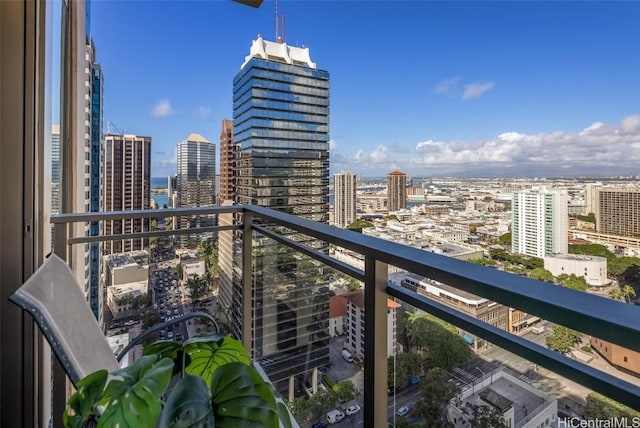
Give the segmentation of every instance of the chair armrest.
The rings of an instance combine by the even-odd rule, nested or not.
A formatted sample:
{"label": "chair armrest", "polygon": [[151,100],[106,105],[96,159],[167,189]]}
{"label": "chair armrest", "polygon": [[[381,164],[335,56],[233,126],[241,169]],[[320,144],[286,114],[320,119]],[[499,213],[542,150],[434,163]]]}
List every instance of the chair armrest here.
{"label": "chair armrest", "polygon": [[131,341],[121,352],[116,358],[119,363],[132,347],[142,342],[147,337],[153,333],[165,328],[171,326],[180,322],[195,318],[203,318],[207,319],[213,323],[216,329],[216,334],[219,334],[220,330],[216,321],[211,315],[205,312],[192,312],[180,315],[170,321],[166,321],[156,325],[146,330]]}

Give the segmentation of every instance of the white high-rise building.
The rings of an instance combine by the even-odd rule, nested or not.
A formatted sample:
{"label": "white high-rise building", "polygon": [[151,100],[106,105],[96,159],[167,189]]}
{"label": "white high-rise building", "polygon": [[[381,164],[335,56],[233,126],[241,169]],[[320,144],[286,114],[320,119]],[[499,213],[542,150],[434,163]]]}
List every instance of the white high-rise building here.
{"label": "white high-rise building", "polygon": [[356,175],[346,170],[334,175],[334,225],[341,228],[344,228],[356,220],[356,188],[357,184]]}
{"label": "white high-rise building", "polygon": [[541,258],[548,255],[567,253],[568,249],[568,197],[566,191],[522,191],[513,193],[512,202],[512,252]]}

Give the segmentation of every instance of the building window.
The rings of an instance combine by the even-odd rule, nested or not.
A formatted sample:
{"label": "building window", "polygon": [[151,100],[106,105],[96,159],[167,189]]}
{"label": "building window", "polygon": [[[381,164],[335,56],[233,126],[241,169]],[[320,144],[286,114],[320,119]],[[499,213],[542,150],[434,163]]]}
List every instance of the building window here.
{"label": "building window", "polygon": [[625,356],[624,355],[623,359],[626,364],[628,361],[627,357]]}

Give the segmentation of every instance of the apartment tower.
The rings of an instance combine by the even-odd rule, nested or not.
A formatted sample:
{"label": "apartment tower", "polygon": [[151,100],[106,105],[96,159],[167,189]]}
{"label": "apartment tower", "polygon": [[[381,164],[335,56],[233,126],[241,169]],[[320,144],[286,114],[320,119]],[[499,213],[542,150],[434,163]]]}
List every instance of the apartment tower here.
{"label": "apartment tower", "polygon": [[[101,66],[96,61],[96,52],[92,39],[87,46],[87,87],[90,91],[86,100],[85,112],[90,119],[89,150],[88,156],[89,160],[89,212],[103,212],[103,200],[101,196],[102,170],[101,165],[103,154],[103,114],[103,76]],[[88,295],[90,306],[100,325],[103,325],[103,297],[104,293],[100,286],[100,262],[102,255],[102,246],[100,242],[89,243],[89,291]],[[98,221],[91,221],[89,225],[89,236],[96,236],[100,235],[100,226]]]}
{"label": "apartment tower", "polygon": [[[151,200],[150,193],[151,137],[146,137],[127,134],[122,135],[108,134],[104,137],[104,155],[103,174],[104,178],[103,189],[104,211],[138,210],[149,209]],[[135,233],[149,230],[149,221],[145,219],[128,219],[126,220],[110,220],[104,222],[104,233],[108,235]],[[143,249],[147,240],[140,238],[131,238],[106,242],[104,248],[106,254],[125,252]]]}
{"label": "apartment tower", "polygon": [[356,220],[356,193],[357,179],[355,174],[347,171],[343,171],[334,175],[334,225],[341,228],[344,228]]}
{"label": "apartment tower", "polygon": [[[250,50],[233,81],[233,142],[237,145],[235,201],[241,204],[255,204],[321,222],[328,222],[329,166],[329,72],[319,69],[311,60],[308,48],[289,46],[281,40],[272,43],[259,36],[253,43]],[[255,305],[252,329],[252,356],[266,363],[262,366],[280,391],[288,390],[292,398],[294,380],[310,380],[315,369],[329,363],[328,304],[322,268],[305,256],[260,235],[254,235],[254,262],[253,301]],[[233,293],[222,289],[230,285],[220,283],[221,293],[232,297],[230,317],[233,333],[240,336],[240,284],[238,276],[220,274],[233,283]],[[304,243],[320,251],[329,250],[324,242],[312,240]],[[290,235],[291,239],[302,240],[297,235]]]}
{"label": "apartment tower", "polygon": [[640,189],[636,187],[630,187],[626,188],[598,188],[596,191],[596,230],[600,233],[624,236],[635,236],[640,234]]}
{"label": "apartment tower", "polygon": [[[179,207],[191,207],[212,206],[216,204],[215,174],[215,146],[199,134],[192,134],[178,144],[177,153],[177,203]],[[181,217],[179,225],[181,229],[192,227],[210,226],[214,223],[209,218],[194,218]]]}
{"label": "apartment tower", "polygon": [[387,190],[388,206],[389,212],[399,211],[406,208],[406,191],[407,179],[406,174],[399,171],[395,171],[387,174]]}
{"label": "apartment tower", "polygon": [[234,197],[234,166],[235,152],[233,142],[233,121],[225,118],[222,122],[220,136],[220,176],[219,203],[221,204],[225,201],[233,201]]}
{"label": "apartment tower", "polygon": [[512,198],[512,252],[541,258],[548,255],[568,253],[568,197],[566,191],[557,191],[524,191],[514,192]]}

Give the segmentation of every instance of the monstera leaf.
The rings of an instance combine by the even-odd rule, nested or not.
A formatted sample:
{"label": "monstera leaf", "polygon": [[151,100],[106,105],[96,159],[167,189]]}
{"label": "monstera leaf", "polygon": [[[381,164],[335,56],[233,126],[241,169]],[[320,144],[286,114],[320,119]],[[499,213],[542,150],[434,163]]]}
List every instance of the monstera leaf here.
{"label": "monstera leaf", "polygon": [[202,377],[206,384],[210,387],[212,378],[217,368],[232,362],[238,362],[246,365],[250,364],[249,356],[247,352],[240,342],[229,337],[223,337],[216,340],[211,340],[211,338],[196,338],[188,342],[184,346],[184,352],[189,357],[189,361],[185,368],[186,373]]}
{"label": "monstera leaf", "polygon": [[254,368],[241,362],[233,362],[224,365],[214,372],[211,385],[212,405],[216,428],[237,428],[279,427],[278,411],[273,394],[269,386]]}
{"label": "monstera leaf", "polygon": [[197,376],[186,375],[174,387],[166,403],[161,415],[159,425],[160,428],[185,428],[189,427],[196,428],[213,427],[213,415],[210,398],[209,390],[203,380]]}
{"label": "monstera leaf", "polygon": [[77,391],[68,399],[68,406],[73,411],[71,415],[67,408],[63,415],[63,423],[66,428],[81,428],[92,418],[97,416],[96,409],[102,399],[104,387],[109,373],[105,370],[99,370],[78,381],[77,386]]}
{"label": "monstera leaf", "polygon": [[169,358],[173,360],[174,364],[172,375],[177,375],[182,373],[183,367],[190,363],[190,357],[184,353],[184,344],[171,341],[159,341],[144,347],[144,355],[155,355],[161,358]]}
{"label": "monstera leaf", "polygon": [[112,373],[122,379],[113,379],[107,386],[104,392],[104,399],[110,401],[99,420],[98,427],[155,427],[160,416],[161,410],[161,397],[166,390],[170,380],[173,367],[173,361],[167,357],[156,362],[158,356],[148,355],[141,358],[131,366]]}

